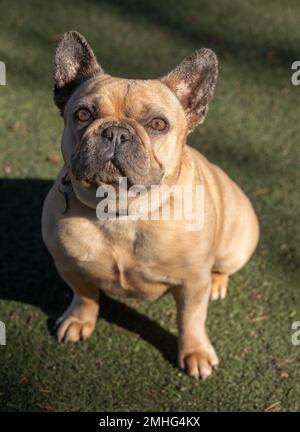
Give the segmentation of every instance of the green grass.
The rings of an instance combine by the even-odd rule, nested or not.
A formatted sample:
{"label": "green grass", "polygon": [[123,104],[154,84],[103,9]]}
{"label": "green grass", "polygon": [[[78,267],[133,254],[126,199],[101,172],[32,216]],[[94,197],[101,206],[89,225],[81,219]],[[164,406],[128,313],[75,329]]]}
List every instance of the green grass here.
{"label": "green grass", "polygon": [[[272,405],[274,410],[300,410],[300,348],[291,344],[291,323],[300,319],[299,210],[299,144],[300,88],[290,85],[291,63],[299,58],[300,37],[299,28],[300,5],[298,1],[239,0],[113,1],[78,2],[65,0],[15,2],[1,0],[0,31],[0,59],[7,65],[7,86],[0,87],[0,200],[0,319],[7,325],[7,346],[0,346],[0,408],[6,411],[89,410],[214,410],[263,410]],[[48,154],[58,154],[62,122],[52,101],[52,58],[56,35],[70,29],[76,29],[85,35],[92,44],[103,67],[112,74],[128,77],[150,78],[163,75],[192,50],[205,46],[215,49],[220,61],[220,76],[215,97],[204,125],[189,138],[190,143],[227,171],[251,197],[261,222],[261,241],[255,256],[247,266],[232,278],[228,296],[223,302],[211,304],[209,310],[208,331],[221,360],[221,367],[213,379],[197,383],[180,372],[175,365],[176,345],[175,306],[170,295],[151,305],[134,300],[129,301],[104,299],[95,333],[89,341],[78,345],[58,346],[51,332],[51,325],[70,301],[71,293],[57,275],[50,257],[42,244],[40,234],[40,217],[42,201],[61,164],[46,161]],[[257,321],[251,319],[268,314],[269,320]]]}

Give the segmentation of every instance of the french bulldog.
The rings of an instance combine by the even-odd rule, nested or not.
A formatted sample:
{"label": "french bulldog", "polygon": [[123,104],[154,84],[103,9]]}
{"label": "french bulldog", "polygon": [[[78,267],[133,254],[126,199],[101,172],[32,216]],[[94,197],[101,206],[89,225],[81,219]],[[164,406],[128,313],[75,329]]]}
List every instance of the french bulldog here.
{"label": "french bulldog", "polygon": [[[205,379],[211,375],[219,362],[215,350],[208,337],[205,325],[209,300],[224,298],[230,276],[244,266],[255,250],[259,236],[259,225],[251,203],[238,186],[223,171],[186,143],[188,134],[199,124],[203,122],[215,89],[218,72],[217,56],[209,49],[200,49],[186,58],[171,72],[162,78],[145,80],[116,78],[105,72],[98,62],[88,42],[75,30],[64,34],[57,47],[54,60],[54,100],[64,120],[64,126],[61,144],[64,165],[44,202],[42,218],[42,237],[54,260],[58,273],[74,292],[73,301],[58,321],[57,336],[59,342],[84,340],[93,334],[98,316],[101,291],[114,295],[135,295],[153,301],[169,291],[174,297],[177,310],[178,332],[178,364],[192,377]],[[153,186],[191,186],[194,192],[197,185],[203,187],[204,195],[202,212],[204,217],[200,230],[186,230],[186,219],[141,218],[120,217],[124,207],[117,199],[115,218],[97,218],[98,188],[107,185],[115,190],[118,199],[117,186],[120,178],[125,178],[128,183],[125,189],[140,184],[148,190]],[[174,200],[170,199],[169,204],[174,207]],[[131,203],[138,197],[131,197]]]}

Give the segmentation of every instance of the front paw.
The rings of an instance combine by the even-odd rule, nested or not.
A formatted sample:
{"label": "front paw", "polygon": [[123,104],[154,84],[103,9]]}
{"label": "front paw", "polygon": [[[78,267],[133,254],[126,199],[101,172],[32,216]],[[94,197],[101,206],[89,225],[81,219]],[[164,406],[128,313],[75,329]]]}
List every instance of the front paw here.
{"label": "front paw", "polygon": [[197,379],[201,378],[204,380],[209,377],[212,373],[214,369],[217,369],[219,362],[218,358],[213,347],[211,345],[210,347],[204,348],[200,347],[190,352],[183,352],[183,351],[179,353],[179,366],[181,369],[185,369],[188,375]]}
{"label": "front paw", "polygon": [[84,340],[91,336],[94,330],[95,326],[95,322],[91,320],[89,321],[84,321],[77,318],[71,315],[66,318],[62,317],[56,322],[57,330],[57,338],[58,342],[76,342],[80,340]]}

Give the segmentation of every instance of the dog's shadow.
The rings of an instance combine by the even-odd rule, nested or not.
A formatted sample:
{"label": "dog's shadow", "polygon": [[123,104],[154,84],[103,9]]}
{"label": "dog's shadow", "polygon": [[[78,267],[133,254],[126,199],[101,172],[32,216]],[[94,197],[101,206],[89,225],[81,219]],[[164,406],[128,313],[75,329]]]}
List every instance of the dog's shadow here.
{"label": "dog's shadow", "polygon": [[[53,335],[53,325],[56,319],[67,306],[71,298],[71,292],[57,274],[53,262],[42,241],[41,234],[40,221],[43,201],[52,183],[51,181],[30,179],[23,180],[7,179],[0,179],[0,194],[1,198],[0,217],[1,228],[0,233],[0,275],[1,279],[0,290],[0,300],[11,300],[33,305],[41,309],[48,317],[48,329]],[[165,330],[154,321],[141,314],[124,303],[103,295],[101,295],[101,318],[135,333],[158,349],[171,364],[176,365],[176,337]]]}

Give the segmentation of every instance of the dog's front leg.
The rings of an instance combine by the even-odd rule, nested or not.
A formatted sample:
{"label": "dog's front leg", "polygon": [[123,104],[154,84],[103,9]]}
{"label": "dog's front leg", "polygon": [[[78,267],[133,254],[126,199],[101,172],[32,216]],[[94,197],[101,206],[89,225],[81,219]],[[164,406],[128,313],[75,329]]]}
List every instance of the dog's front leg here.
{"label": "dog's front leg", "polygon": [[95,328],[97,318],[99,309],[99,289],[85,279],[82,275],[77,272],[66,271],[61,269],[57,266],[58,271],[67,284],[71,287],[74,293],[72,302],[57,322],[57,337],[59,342],[66,342],[70,341],[75,342],[86,339],[91,336]]}
{"label": "dog's front leg", "polygon": [[190,376],[204,379],[211,375],[213,369],[217,367],[218,363],[218,358],[212,345],[210,342],[206,332],[205,324],[210,293],[211,278],[210,274],[206,277],[196,281],[189,280],[181,286],[176,287],[173,291],[177,307],[177,319],[179,330],[179,347],[178,360],[180,368],[185,369]]}

